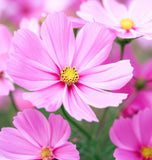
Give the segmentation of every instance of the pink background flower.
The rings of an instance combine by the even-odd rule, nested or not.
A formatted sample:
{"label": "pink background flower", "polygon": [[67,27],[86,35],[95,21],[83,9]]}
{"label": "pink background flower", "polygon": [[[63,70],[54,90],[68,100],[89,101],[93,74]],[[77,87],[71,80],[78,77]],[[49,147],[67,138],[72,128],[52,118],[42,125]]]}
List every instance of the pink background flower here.
{"label": "pink background flower", "polygon": [[70,136],[71,132],[70,127],[67,121],[65,120],[59,115],[50,114],[49,119],[49,123],[47,120],[43,115],[43,114],[36,110],[28,109],[30,110],[25,110],[23,113],[19,112],[17,116],[14,119],[13,123],[16,128],[3,128],[1,132],[0,133],[0,150],[3,155],[8,158],[12,160],[20,159],[25,160],[46,159],[44,158],[49,159],[51,160],[55,158],[57,159],[64,160],[79,160],[79,154],[77,150],[76,151],[76,146],[69,142],[67,142]]}

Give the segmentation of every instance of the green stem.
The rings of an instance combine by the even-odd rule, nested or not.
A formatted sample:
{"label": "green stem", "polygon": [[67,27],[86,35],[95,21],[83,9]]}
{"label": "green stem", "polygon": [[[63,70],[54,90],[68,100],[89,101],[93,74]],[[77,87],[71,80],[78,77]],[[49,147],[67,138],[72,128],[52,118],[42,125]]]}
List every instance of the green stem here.
{"label": "green stem", "polygon": [[9,94],[12,104],[13,107],[16,112],[18,112],[18,110],[14,101],[13,94],[13,92],[9,92],[11,93]]}
{"label": "green stem", "polygon": [[62,104],[61,108],[64,115],[68,121],[72,124],[78,129],[80,129],[78,130],[82,132],[80,133],[83,133],[88,139],[92,139],[92,136],[91,135],[86,132],[88,131],[86,131],[79,125],[73,120],[71,118],[66,112]]}
{"label": "green stem", "polygon": [[96,136],[94,137],[98,137],[100,131],[103,125],[103,122],[106,117],[106,115],[108,111],[109,108],[105,108],[103,111],[100,121],[100,124],[99,122],[97,126],[96,124],[96,128],[95,128],[93,133],[95,134],[92,134]]}
{"label": "green stem", "polygon": [[123,60],[124,52],[125,44],[120,44],[121,48],[121,51],[120,60]]}

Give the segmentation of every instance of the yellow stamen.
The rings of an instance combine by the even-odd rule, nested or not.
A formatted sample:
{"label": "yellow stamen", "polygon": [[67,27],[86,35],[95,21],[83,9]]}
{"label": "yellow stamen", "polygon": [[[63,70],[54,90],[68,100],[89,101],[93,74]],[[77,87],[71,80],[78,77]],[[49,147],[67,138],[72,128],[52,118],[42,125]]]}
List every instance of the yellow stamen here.
{"label": "yellow stamen", "polygon": [[49,148],[43,147],[41,153],[40,151],[40,155],[39,155],[42,159],[43,160],[49,160],[53,159],[53,155]]}
{"label": "yellow stamen", "polygon": [[128,19],[124,19],[122,20],[121,20],[120,24],[122,28],[123,29],[128,30],[133,28],[134,26],[134,22],[132,20]]}
{"label": "yellow stamen", "polygon": [[72,67],[67,67],[65,66],[61,72],[61,81],[65,82],[66,84],[70,86],[71,85],[78,81],[79,77],[78,73],[77,72],[76,67],[70,68]]}
{"label": "yellow stamen", "polygon": [[141,152],[143,156],[145,159],[149,159],[152,158],[152,147],[142,147],[141,150]]}

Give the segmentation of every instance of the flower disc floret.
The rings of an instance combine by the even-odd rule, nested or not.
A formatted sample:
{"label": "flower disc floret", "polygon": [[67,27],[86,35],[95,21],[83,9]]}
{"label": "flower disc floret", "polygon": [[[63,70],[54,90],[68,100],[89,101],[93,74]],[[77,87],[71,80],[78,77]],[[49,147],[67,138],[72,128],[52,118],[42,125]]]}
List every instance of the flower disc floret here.
{"label": "flower disc floret", "polygon": [[142,147],[141,152],[143,156],[145,159],[149,159],[152,158],[152,147]]}
{"label": "flower disc floret", "polygon": [[120,23],[122,28],[126,30],[130,30],[131,29],[134,27],[134,22],[132,20],[128,19],[123,19],[123,21],[122,19]]}
{"label": "flower disc floret", "polygon": [[77,72],[76,67],[72,67],[72,69],[70,65],[70,67],[66,67],[66,65],[61,72],[61,81],[65,82],[66,84],[70,86],[71,85],[78,81],[79,77],[78,73]]}
{"label": "flower disc floret", "polygon": [[46,147],[43,147],[41,153],[40,151],[40,156],[42,159],[43,160],[52,160],[53,156],[53,155],[50,149]]}

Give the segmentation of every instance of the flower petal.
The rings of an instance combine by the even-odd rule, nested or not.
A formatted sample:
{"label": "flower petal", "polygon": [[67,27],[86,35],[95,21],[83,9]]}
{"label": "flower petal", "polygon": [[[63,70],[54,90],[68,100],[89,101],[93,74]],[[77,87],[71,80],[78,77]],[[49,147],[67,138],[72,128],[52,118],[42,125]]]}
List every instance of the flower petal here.
{"label": "flower petal", "polygon": [[60,115],[50,114],[49,118],[50,130],[51,135],[50,140],[50,147],[54,147],[53,148],[58,146],[66,142],[69,138],[71,134],[71,130],[70,127],[68,123],[68,121],[64,120]]}
{"label": "flower petal", "polygon": [[109,90],[114,90],[119,89],[125,85],[131,79],[133,75],[132,74],[133,69],[130,64],[129,60],[124,60],[115,63],[104,65],[87,70],[80,73],[79,74],[80,78],[79,82],[89,86],[92,87]]}
{"label": "flower petal", "polygon": [[99,1],[96,0],[92,1],[94,0],[90,1],[86,1],[81,4],[80,9],[81,10],[77,11],[77,15],[85,20],[91,22],[95,22],[93,21],[98,22],[104,24],[106,24],[110,25],[112,23],[110,17],[109,17]]}
{"label": "flower petal", "polygon": [[152,129],[151,125],[152,121],[152,112],[151,110],[147,108],[148,109],[143,110],[145,111],[140,111],[138,114],[133,117],[133,121],[134,131],[136,134],[138,138],[138,139],[142,146],[146,146],[149,145],[150,141],[151,141]]}
{"label": "flower petal", "polygon": [[130,151],[117,148],[114,153],[114,158],[115,156],[116,160],[142,160],[142,157],[138,155],[140,154],[137,152]]}
{"label": "flower petal", "polygon": [[94,107],[99,108],[104,108],[109,106],[112,107],[118,107],[119,105],[122,101],[124,99],[127,97],[127,94],[115,93],[110,92],[96,89],[92,88],[88,86],[86,86],[82,84],[77,84],[77,88],[76,86],[75,88],[78,94],[82,99],[85,103],[89,104]]}
{"label": "flower petal", "polygon": [[77,44],[76,52],[73,65],[76,66],[79,71],[82,70],[84,70],[91,67],[96,66],[100,64],[104,61],[106,60],[109,55],[110,51],[112,47],[113,42],[115,38],[115,36],[112,32],[107,29],[103,28],[103,27],[96,23],[89,23],[91,24],[86,24],[78,33],[76,40],[76,46]]}
{"label": "flower petal", "polygon": [[13,124],[24,137],[26,140],[37,146],[44,147],[42,146],[47,146],[49,142],[50,138],[50,131],[49,124],[47,120],[44,115],[40,112],[36,110],[32,109],[28,109],[23,112],[19,112],[17,116],[15,117],[14,118]]}
{"label": "flower petal", "polygon": [[23,97],[25,98],[23,99],[30,100],[28,101],[32,102],[32,104],[38,108],[44,108],[48,111],[53,112],[59,109],[62,103],[62,101],[65,85],[64,83],[59,83],[61,82],[57,83],[49,87],[42,90],[36,91],[37,92],[28,93],[24,93]]}
{"label": "flower petal", "polygon": [[41,29],[41,33],[42,39],[48,51],[53,59],[60,68],[61,70],[66,66],[70,66],[72,62],[74,53],[75,51],[75,40],[72,25],[66,16],[62,13],[56,13],[49,15],[46,20],[43,24]]}
{"label": "flower petal", "polygon": [[110,130],[110,137],[113,143],[118,147],[122,149],[124,149],[134,151],[138,151],[139,148],[140,150],[140,145],[137,138],[132,125],[132,120],[128,118],[124,119],[126,118],[121,118],[119,119],[114,121],[114,123]]}
{"label": "flower petal", "polygon": [[24,159],[22,160],[33,159],[37,159],[39,154],[40,148],[39,146],[36,146],[30,142],[26,139],[25,139],[23,135],[15,129],[11,128],[3,128],[0,134],[0,150],[3,155],[7,158],[10,158],[11,160]]}
{"label": "flower petal", "polygon": [[90,122],[94,121],[98,122],[98,120],[96,116],[89,105],[83,101],[81,97],[77,92],[75,88],[77,88],[77,87],[73,85],[74,86],[67,87],[65,95],[63,101],[64,106],[67,112],[73,117],[79,121],[82,121],[80,120],[84,119]]}
{"label": "flower petal", "polygon": [[79,154],[80,153],[76,150],[76,146],[69,142],[66,142],[66,143],[61,146],[60,146],[53,151],[53,153],[56,159],[65,160],[78,160],[80,159]]}
{"label": "flower petal", "polygon": [[10,32],[4,25],[0,25],[0,54],[3,53],[8,53],[9,50],[11,45],[12,36]]}
{"label": "flower petal", "polygon": [[54,83],[59,79],[57,74],[60,72],[58,70],[51,58],[45,50],[41,40],[35,34],[28,30],[22,29],[16,33],[14,38],[13,41],[13,52],[9,61],[8,66],[8,72],[17,84],[29,90],[38,90],[46,87],[53,84]]}

